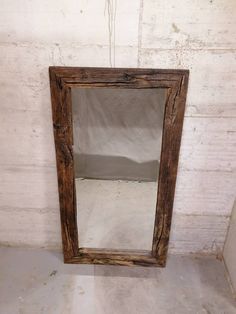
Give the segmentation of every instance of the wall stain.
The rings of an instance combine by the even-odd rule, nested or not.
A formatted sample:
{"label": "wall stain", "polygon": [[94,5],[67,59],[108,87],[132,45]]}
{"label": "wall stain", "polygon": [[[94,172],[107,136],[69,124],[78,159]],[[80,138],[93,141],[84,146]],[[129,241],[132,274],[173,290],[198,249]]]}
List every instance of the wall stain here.
{"label": "wall stain", "polygon": [[172,27],[175,33],[179,33],[180,31],[180,30],[175,23],[172,23]]}

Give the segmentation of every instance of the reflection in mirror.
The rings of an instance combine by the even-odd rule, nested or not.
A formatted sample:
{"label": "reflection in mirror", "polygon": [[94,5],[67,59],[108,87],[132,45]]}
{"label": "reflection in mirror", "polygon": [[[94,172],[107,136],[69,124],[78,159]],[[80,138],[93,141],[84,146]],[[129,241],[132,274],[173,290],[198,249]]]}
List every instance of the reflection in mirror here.
{"label": "reflection in mirror", "polygon": [[158,173],[160,160],[163,121],[166,95],[166,89],[128,89],[96,88],[80,88],[74,87],[72,91],[73,137],[74,166],[77,204],[77,215],[80,247],[94,248],[131,249],[151,250],[156,206]]}

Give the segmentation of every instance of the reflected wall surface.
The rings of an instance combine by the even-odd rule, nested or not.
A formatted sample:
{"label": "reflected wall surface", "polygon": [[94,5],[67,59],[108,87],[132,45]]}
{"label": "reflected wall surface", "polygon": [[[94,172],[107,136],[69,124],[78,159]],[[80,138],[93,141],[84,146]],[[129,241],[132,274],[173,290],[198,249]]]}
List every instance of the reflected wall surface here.
{"label": "reflected wall surface", "polygon": [[73,140],[74,166],[76,187],[77,213],[80,247],[123,249],[138,249],[151,250],[156,204],[158,174],[161,149],[162,131],[166,94],[165,89],[123,89],[101,88],[72,88]]}

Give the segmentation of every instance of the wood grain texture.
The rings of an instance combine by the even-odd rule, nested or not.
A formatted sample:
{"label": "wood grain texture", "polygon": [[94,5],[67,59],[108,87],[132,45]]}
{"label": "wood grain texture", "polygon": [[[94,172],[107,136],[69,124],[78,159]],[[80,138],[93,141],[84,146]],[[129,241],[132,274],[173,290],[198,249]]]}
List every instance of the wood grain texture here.
{"label": "wood grain texture", "polygon": [[[56,151],[61,218],[63,250],[65,263],[82,263],[103,264],[132,266],[136,265],[143,266],[165,266],[167,255],[176,180],[180,145],[189,74],[187,70],[130,69],[116,68],[88,68],[66,67],[49,67],[54,131]],[[90,88],[94,87],[121,88],[167,88],[167,95],[163,128],[162,148],[159,177],[156,213],[154,228],[152,251],[144,253],[143,251],[132,251],[102,250],[79,248],[76,218],[76,206],[72,147],[73,141],[71,99],[71,90],[73,86]]]}
{"label": "wood grain texture", "polygon": [[169,89],[169,95],[167,96],[164,119],[163,127],[162,146],[158,187],[156,215],[154,230],[152,250],[152,254],[158,258],[166,259],[168,247],[174,198],[176,180],[180,145],[182,130],[185,106],[188,81],[188,73],[185,75],[181,76],[180,82],[176,86],[176,88]]}
{"label": "wood grain texture", "polygon": [[59,199],[60,203],[61,223],[62,238],[64,257],[66,259],[78,254],[78,236],[76,218],[76,206],[74,188],[73,152],[72,151],[72,135],[71,112],[71,106],[70,89],[67,87],[63,87],[58,79],[51,70],[50,73],[50,82],[52,106],[53,122],[56,154],[58,177]]}

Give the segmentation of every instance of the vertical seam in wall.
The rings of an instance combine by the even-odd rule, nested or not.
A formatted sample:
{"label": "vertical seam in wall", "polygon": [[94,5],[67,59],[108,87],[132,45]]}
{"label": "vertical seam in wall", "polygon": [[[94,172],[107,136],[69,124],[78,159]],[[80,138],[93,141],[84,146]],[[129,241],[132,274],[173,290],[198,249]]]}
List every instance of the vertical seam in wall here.
{"label": "vertical seam in wall", "polygon": [[235,207],[236,209],[236,197],[233,204],[232,210],[229,221],[226,233],[225,240],[223,244],[222,254],[222,258],[225,270],[226,276],[228,282],[232,293],[234,298],[236,299],[236,292],[235,287],[231,278],[231,274],[228,268],[225,257],[224,256],[225,248],[229,233],[229,231],[231,226],[231,222],[234,212]]}
{"label": "vertical seam in wall", "polygon": [[139,12],[138,29],[138,45],[137,62],[137,67],[139,68],[141,64],[141,57],[142,41],[142,30],[143,14],[143,10],[144,0],[140,0]]}
{"label": "vertical seam in wall", "polygon": [[231,278],[230,273],[227,266],[226,262],[224,258],[224,256],[222,256],[222,259],[225,270],[225,276],[229,284],[231,292],[233,296],[233,298],[235,298],[236,300],[236,291],[235,291],[233,283]]}
{"label": "vertical seam in wall", "polygon": [[236,207],[236,199],[235,197],[231,213],[229,217],[229,221],[226,232],[225,240],[223,244],[222,253],[223,256],[224,252],[224,251],[228,237],[231,224],[232,216],[233,216],[233,212]]}

